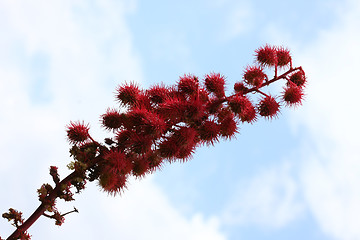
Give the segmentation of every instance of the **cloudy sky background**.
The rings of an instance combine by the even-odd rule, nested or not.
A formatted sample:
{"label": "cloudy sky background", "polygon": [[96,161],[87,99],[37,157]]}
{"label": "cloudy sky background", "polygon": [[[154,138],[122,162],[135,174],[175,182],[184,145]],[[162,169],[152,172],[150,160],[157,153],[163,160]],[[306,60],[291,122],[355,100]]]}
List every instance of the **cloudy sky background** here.
{"label": "cloudy sky background", "polygon": [[[261,120],[252,125],[243,125],[236,140],[221,142],[214,147],[198,149],[193,160],[184,164],[166,165],[164,169],[140,181],[131,181],[126,192],[120,197],[109,197],[93,183],[71,203],[59,202],[58,207],[61,212],[71,211],[74,205],[81,213],[68,215],[63,226],[57,228],[51,219],[41,218],[29,230],[34,239],[128,239],[132,240],[155,239],[207,239],[211,240],[274,239],[360,240],[360,155],[358,98],[360,54],[360,4],[358,0],[251,1],[247,0],[149,1],[139,0],[103,1],[34,1],[0,0],[0,208],[1,214],[11,207],[22,211],[27,218],[38,205],[36,189],[46,182],[52,182],[47,170],[51,164],[58,166],[62,177],[69,173],[66,166],[70,160],[64,127],[71,120],[84,120],[90,123],[92,136],[102,140],[107,134],[99,126],[99,117],[109,107],[115,106],[113,91],[120,82],[135,81],[146,87],[159,82],[173,85],[183,73],[192,73],[201,77],[211,71],[220,72],[227,76],[228,90],[240,79],[245,66],[254,62],[253,50],[266,43],[288,46],[292,53],[295,66],[303,66],[309,81],[304,105],[295,110],[284,108],[278,119],[271,121]],[[0,222],[0,235],[6,238],[14,229],[3,218]]]}

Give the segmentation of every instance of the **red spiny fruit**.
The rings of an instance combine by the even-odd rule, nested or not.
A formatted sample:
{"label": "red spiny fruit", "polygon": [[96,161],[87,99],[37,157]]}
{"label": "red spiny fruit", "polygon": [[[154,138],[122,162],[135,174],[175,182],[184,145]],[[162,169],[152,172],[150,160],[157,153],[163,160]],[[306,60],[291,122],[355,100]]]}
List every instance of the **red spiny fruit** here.
{"label": "red spiny fruit", "polygon": [[150,88],[150,89],[146,91],[146,93],[152,103],[159,104],[164,102],[167,97],[168,99],[169,95],[169,89],[166,87],[162,85],[156,85]]}
{"label": "red spiny fruit", "polygon": [[255,51],[256,60],[262,65],[265,66],[273,66],[277,65],[277,59],[276,48],[273,47],[268,45],[264,45],[266,46],[260,48],[256,50]]}
{"label": "red spiny fruit", "polygon": [[168,95],[169,99],[177,98],[178,99],[184,99],[184,95],[179,92],[178,90],[178,86],[176,85],[172,85],[168,87]]}
{"label": "red spiny fruit", "polygon": [[176,158],[180,159],[184,162],[190,159],[192,155],[195,151],[195,144],[191,145],[188,145],[180,147],[179,150],[175,156]]}
{"label": "red spiny fruit", "polygon": [[245,71],[243,77],[246,83],[257,88],[261,87],[267,76],[266,75],[263,71],[262,67],[256,66],[252,66],[250,67],[248,66]]}
{"label": "red spiny fruit", "polygon": [[207,91],[203,88],[199,88],[199,95],[198,97],[200,101],[204,103],[208,102],[210,98],[209,99],[209,95],[208,91]]}
{"label": "red spiny fruit", "polygon": [[241,114],[241,113],[245,106],[247,101],[248,101],[247,97],[242,95],[237,94],[233,96],[228,100],[228,103],[232,111],[237,114]]}
{"label": "red spiny fruit", "polygon": [[70,122],[70,125],[67,126],[67,131],[66,129],[68,139],[70,143],[75,144],[81,143],[85,141],[90,137],[89,132],[89,128],[88,124],[86,124],[79,122]]}
{"label": "red spiny fruit", "polygon": [[117,144],[120,147],[118,148],[124,149],[130,146],[131,145],[130,141],[132,133],[133,135],[134,133],[130,130],[124,130],[117,132],[116,138]]}
{"label": "red spiny fruit", "polygon": [[218,141],[218,137],[220,132],[220,126],[215,122],[211,120],[207,120],[203,122],[199,129],[199,136],[202,141],[209,145],[212,145],[215,144],[213,143]]}
{"label": "red spiny fruit", "polygon": [[290,64],[292,59],[291,58],[290,51],[287,49],[283,47],[278,47],[277,49],[276,47],[277,61],[277,65],[281,67],[284,67]]}
{"label": "red spiny fruit", "polygon": [[150,99],[147,95],[141,92],[138,96],[138,98],[136,102],[132,107],[133,108],[147,109],[149,110],[153,108],[152,107]]}
{"label": "red spiny fruit", "polygon": [[237,124],[235,120],[234,119],[234,115],[231,113],[229,114],[220,120],[219,118],[220,132],[221,136],[226,138],[229,139],[233,137],[237,132]]}
{"label": "red spiny fruit", "polygon": [[146,155],[141,155],[143,156],[138,156],[133,158],[133,167],[132,172],[134,176],[139,177],[143,177],[152,170],[150,168],[150,163]]}
{"label": "red spiny fruit", "polygon": [[271,118],[276,117],[279,111],[280,106],[278,102],[271,96],[266,96],[259,102],[258,109],[260,115],[264,117]]}
{"label": "red spiny fruit", "polygon": [[154,140],[151,136],[152,135],[141,134],[133,133],[135,134],[131,134],[130,140],[130,144],[132,151],[138,154],[146,153],[151,150],[151,147]]}
{"label": "red spiny fruit", "polygon": [[103,173],[102,172],[99,178],[99,184],[105,192],[106,192],[111,195],[113,195],[120,194],[126,186],[127,179],[126,175],[117,174],[106,172]]}
{"label": "red spiny fruit", "polygon": [[289,81],[301,87],[305,85],[306,81],[306,79],[304,71],[300,70],[301,71],[298,71],[294,73],[289,77]]}
{"label": "red spiny fruit", "polygon": [[242,122],[246,122],[251,123],[255,122],[257,118],[256,116],[256,112],[255,108],[251,102],[249,100],[249,102],[245,107],[241,114],[239,115]]}
{"label": "red spiny fruit", "polygon": [[215,98],[214,99],[210,99],[207,104],[206,106],[206,110],[211,114],[213,114],[217,112],[223,105],[224,100],[223,99]]}
{"label": "red spiny fruit", "polygon": [[145,132],[156,137],[162,135],[166,128],[166,124],[164,120],[159,114],[149,111],[146,114],[145,128]]}
{"label": "red spiny fruit", "polygon": [[198,120],[202,118],[205,114],[205,107],[201,101],[197,98],[193,99],[184,103],[183,106],[184,111],[180,114],[184,117],[181,118],[183,121],[190,122]]}
{"label": "red spiny fruit", "polygon": [[172,160],[173,158],[188,159],[193,152],[195,148],[197,141],[197,132],[194,128],[188,127],[181,127],[177,130],[164,141],[161,143],[159,148],[160,156]]}
{"label": "red spiny fruit", "polygon": [[283,99],[288,106],[293,106],[300,105],[302,100],[303,96],[302,88],[298,86],[294,83],[290,82],[287,87],[284,88],[283,97]]}
{"label": "red spiny fruit", "polygon": [[126,106],[131,106],[135,105],[138,100],[139,96],[141,91],[138,86],[133,83],[129,83],[131,84],[127,84],[119,85],[116,90],[116,96],[117,100],[121,103]]}
{"label": "red spiny fruit", "polygon": [[234,89],[236,93],[241,94],[246,94],[248,90],[248,89],[244,84],[243,82],[238,82],[234,84]]}
{"label": "red spiny fruit", "polygon": [[234,114],[230,109],[226,108],[221,108],[223,109],[219,109],[218,113],[217,111],[217,116],[218,122],[220,122],[224,120],[225,118],[229,117],[233,117],[234,115]]}
{"label": "red spiny fruit", "polygon": [[163,161],[163,159],[158,155],[156,151],[151,151],[146,154],[146,157],[149,163],[150,172],[151,171],[153,171],[161,169]]}
{"label": "red spiny fruit", "polygon": [[105,114],[101,115],[101,122],[103,127],[108,130],[114,130],[118,129],[123,125],[126,120],[126,115],[123,113],[119,113],[117,110],[108,108]]}
{"label": "red spiny fruit", "polygon": [[104,166],[105,164],[103,171],[106,172],[111,172],[115,174],[122,174],[124,175],[130,172],[132,168],[132,166],[131,162],[122,151],[117,150],[113,149],[115,150],[112,150],[104,156],[104,161],[105,159]]}
{"label": "red spiny fruit", "polygon": [[191,146],[195,144],[196,140],[197,132],[194,128],[190,127],[182,127],[176,131],[173,135],[172,137],[177,144],[181,146]]}
{"label": "red spiny fruit", "polygon": [[197,92],[198,90],[199,85],[199,81],[197,77],[193,75],[185,75],[181,77],[178,83],[178,91],[181,93],[191,95]]}
{"label": "red spiny fruit", "polygon": [[152,135],[157,135],[155,136],[161,135],[165,128],[165,123],[163,119],[157,114],[153,112],[149,111],[145,109],[136,108],[129,112],[128,115],[128,126],[125,126],[129,129],[134,129],[137,133],[141,134]]}
{"label": "red spiny fruit", "polygon": [[159,150],[159,156],[163,158],[165,158],[171,160],[176,156],[179,151],[180,147],[173,137],[169,137],[168,138],[162,141],[159,145],[158,152]]}
{"label": "red spiny fruit", "polygon": [[249,122],[249,123],[253,122],[256,118],[256,112],[254,107],[251,101],[245,96],[244,96],[237,94],[232,97],[228,102],[229,105],[232,111],[239,116],[242,122]]}
{"label": "red spiny fruit", "polygon": [[127,113],[128,121],[126,128],[130,129],[139,130],[140,130],[139,128],[145,125],[147,121],[146,118],[147,118],[147,114],[151,113],[147,110],[145,109],[135,108],[133,109]]}
{"label": "red spiny fruit", "polygon": [[218,98],[221,98],[225,96],[225,86],[224,88],[225,82],[225,77],[219,73],[211,73],[205,76],[205,86],[208,91],[215,94]]}
{"label": "red spiny fruit", "polygon": [[160,104],[158,110],[157,108],[157,113],[162,117],[165,119],[172,121],[170,122],[175,122],[179,121],[179,119],[183,118],[185,109],[185,102],[183,101],[179,98],[175,96],[175,97],[170,98],[165,100],[162,104]]}

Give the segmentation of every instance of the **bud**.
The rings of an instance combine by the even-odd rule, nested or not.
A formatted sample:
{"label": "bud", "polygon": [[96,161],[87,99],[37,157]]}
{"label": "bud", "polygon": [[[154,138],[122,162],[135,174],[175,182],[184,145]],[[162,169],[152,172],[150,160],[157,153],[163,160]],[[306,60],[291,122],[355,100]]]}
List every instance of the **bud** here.
{"label": "bud", "polygon": [[58,172],[58,168],[55,166],[50,166],[50,174],[52,177],[54,182],[57,184],[61,181],[60,180]]}
{"label": "bud", "polygon": [[59,226],[60,226],[64,223],[65,219],[63,215],[61,215],[59,211],[55,210],[53,216],[51,217],[55,219],[55,224]]}

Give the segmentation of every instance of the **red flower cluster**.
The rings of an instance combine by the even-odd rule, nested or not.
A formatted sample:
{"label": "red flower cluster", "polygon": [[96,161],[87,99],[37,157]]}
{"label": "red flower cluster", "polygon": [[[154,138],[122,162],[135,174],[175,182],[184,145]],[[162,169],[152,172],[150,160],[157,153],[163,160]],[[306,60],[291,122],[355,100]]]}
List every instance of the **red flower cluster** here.
{"label": "red flower cluster", "polygon": [[[22,216],[22,213],[12,208],[10,208],[8,212],[2,214],[2,217],[8,220],[14,222],[11,224],[17,228],[24,223],[24,220]],[[31,238],[30,234],[29,234],[25,231],[19,231],[19,235],[17,238],[17,239],[24,240],[30,240]],[[2,239],[0,236],[0,240]]]}

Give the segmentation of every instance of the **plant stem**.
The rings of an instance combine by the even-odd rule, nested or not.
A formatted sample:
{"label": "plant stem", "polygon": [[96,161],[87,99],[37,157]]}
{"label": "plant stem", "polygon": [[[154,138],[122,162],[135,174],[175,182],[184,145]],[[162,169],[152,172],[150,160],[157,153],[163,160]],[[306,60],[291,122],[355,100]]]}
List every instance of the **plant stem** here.
{"label": "plant stem", "polygon": [[[8,240],[17,240],[21,232],[25,232],[36,220],[41,216],[42,216],[47,209],[47,205],[43,203],[40,204],[40,205],[27,220],[14,231],[7,239]],[[61,186],[66,183],[66,185],[79,175],[77,171],[74,171],[71,173],[60,182],[47,197],[47,199],[51,201],[55,200],[58,196],[58,194],[61,190]]]}

